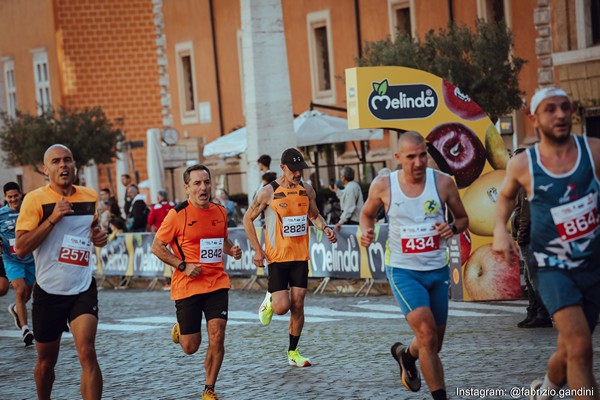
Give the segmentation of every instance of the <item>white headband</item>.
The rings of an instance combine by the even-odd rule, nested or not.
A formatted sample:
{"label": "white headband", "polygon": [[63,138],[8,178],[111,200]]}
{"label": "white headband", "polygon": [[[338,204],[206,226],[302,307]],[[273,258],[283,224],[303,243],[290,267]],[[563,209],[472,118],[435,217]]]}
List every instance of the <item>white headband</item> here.
{"label": "white headband", "polygon": [[554,87],[546,87],[537,91],[532,97],[530,103],[530,113],[534,114],[541,102],[546,99],[550,97],[559,96],[563,96],[568,98],[568,94],[562,89]]}

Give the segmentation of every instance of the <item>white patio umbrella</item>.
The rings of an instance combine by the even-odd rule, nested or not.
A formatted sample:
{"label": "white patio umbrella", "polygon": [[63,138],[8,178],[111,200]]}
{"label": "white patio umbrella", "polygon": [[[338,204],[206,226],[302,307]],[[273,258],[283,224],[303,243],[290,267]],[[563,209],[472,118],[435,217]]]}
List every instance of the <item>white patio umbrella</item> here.
{"label": "white patio umbrella", "polygon": [[155,128],[147,130],[147,170],[150,189],[150,199],[148,199],[149,203],[154,203],[158,196],[158,191],[164,189],[165,183],[163,158],[161,150],[161,141],[160,130]]}
{"label": "white patio umbrella", "polygon": [[[331,116],[316,110],[309,110],[294,119],[294,129],[296,140],[296,146],[306,146],[322,144],[375,139],[383,139],[383,129],[366,129],[352,130],[348,129],[347,119]],[[212,156],[229,157],[244,153],[247,149],[247,139],[246,128],[241,128],[209,143],[205,146],[203,154],[205,157]]]}

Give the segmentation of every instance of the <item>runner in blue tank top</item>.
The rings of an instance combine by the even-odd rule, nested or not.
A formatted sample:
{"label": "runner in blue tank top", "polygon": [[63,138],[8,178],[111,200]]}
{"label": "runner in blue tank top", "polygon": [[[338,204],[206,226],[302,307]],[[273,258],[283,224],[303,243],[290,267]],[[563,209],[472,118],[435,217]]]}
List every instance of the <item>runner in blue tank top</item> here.
{"label": "runner in blue tank top", "polygon": [[571,391],[580,389],[574,399],[598,399],[598,388],[592,372],[592,334],[600,312],[600,234],[598,212],[598,202],[600,167],[600,140],[576,136],[571,133],[572,104],[566,92],[557,88],[543,88],[532,97],[530,107],[530,120],[541,136],[540,144],[516,156],[509,163],[504,185],[498,197],[493,249],[508,258],[510,252],[516,252],[516,248],[505,228],[515,203],[515,197],[520,186],[527,191],[531,213],[531,234],[530,247],[532,254],[533,279],[558,331],[557,350],[550,358],[544,379],[535,379],[532,385],[531,399],[540,400],[551,399],[567,382]]}
{"label": "runner in blue tank top", "polygon": [[[418,132],[406,132],[400,137],[395,157],[403,169],[388,176],[377,177],[372,183],[367,200],[363,207],[360,219],[361,231],[361,245],[368,247],[374,239],[374,222],[380,208],[384,206],[389,219],[389,248],[386,252],[386,274],[393,292],[415,336],[407,347],[399,342],[392,345],[391,352],[400,367],[400,377],[403,384],[408,390],[415,392],[422,386],[416,363],[418,359],[433,400],[446,400],[447,396],[442,365],[439,355],[444,337],[448,312],[448,296],[449,272],[446,260],[445,244],[447,239],[467,228],[468,218],[455,183],[448,175],[427,168],[427,149],[425,139]],[[445,214],[446,206],[454,217],[454,223],[447,223]]]}

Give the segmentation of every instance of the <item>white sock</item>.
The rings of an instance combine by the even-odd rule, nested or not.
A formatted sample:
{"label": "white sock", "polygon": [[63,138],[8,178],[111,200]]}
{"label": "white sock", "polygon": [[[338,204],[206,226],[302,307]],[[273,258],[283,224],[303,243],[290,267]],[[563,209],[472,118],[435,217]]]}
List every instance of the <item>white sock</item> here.
{"label": "white sock", "polygon": [[[561,387],[555,384],[550,381],[547,374],[544,377],[544,378],[543,382],[540,388],[541,390],[551,389],[547,392],[553,393],[557,393],[558,391]],[[552,400],[554,396],[539,396],[538,395],[537,400]]]}
{"label": "white sock", "polygon": [[28,325],[24,325],[21,327],[23,334],[26,330],[30,330],[29,329]]}

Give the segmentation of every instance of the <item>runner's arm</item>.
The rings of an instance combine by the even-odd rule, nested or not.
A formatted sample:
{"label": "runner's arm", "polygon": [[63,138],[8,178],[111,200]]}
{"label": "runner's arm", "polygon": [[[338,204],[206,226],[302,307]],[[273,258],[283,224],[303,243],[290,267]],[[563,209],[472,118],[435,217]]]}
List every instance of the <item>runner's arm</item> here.
{"label": "runner's arm", "polygon": [[448,176],[440,174],[437,178],[443,180],[442,186],[446,196],[446,203],[454,218],[453,223],[456,229],[456,233],[460,233],[467,229],[469,222],[467,213],[462,202],[455,182]]}
{"label": "runner's arm", "polygon": [[262,250],[253,221],[258,218],[268,205],[273,195],[273,189],[271,185],[267,185],[259,190],[252,203],[244,215],[243,219],[243,223],[246,234],[251,244],[255,251]]}
{"label": "runner's arm", "polygon": [[180,259],[173,254],[168,248],[168,243],[166,243],[156,237],[155,236],[152,246],[152,253],[158,258],[165,263],[170,265],[176,268],[183,260]]}
{"label": "runner's arm", "polygon": [[337,238],[333,229],[329,227],[324,219],[320,214],[318,208],[316,204],[316,194],[313,187],[307,183],[305,187],[306,188],[307,194],[309,198],[309,204],[308,217],[315,227],[316,227],[322,231],[326,234],[328,239],[331,243],[337,243]]}

